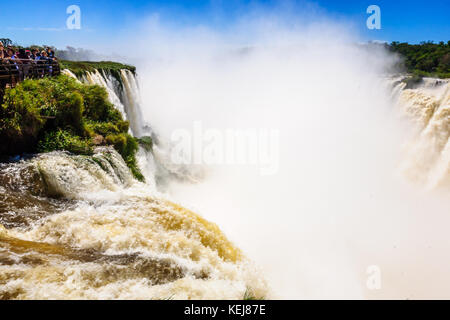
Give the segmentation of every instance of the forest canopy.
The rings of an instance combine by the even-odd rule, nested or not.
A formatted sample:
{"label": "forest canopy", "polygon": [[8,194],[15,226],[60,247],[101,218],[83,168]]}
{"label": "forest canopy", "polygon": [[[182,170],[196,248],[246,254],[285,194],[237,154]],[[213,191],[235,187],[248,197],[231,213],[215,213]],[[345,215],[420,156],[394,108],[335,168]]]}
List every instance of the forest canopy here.
{"label": "forest canopy", "polygon": [[423,42],[419,44],[413,44],[394,42],[387,46],[389,51],[399,54],[402,58],[405,70],[419,76],[434,76],[442,78],[450,78],[450,41],[435,43],[431,41]]}

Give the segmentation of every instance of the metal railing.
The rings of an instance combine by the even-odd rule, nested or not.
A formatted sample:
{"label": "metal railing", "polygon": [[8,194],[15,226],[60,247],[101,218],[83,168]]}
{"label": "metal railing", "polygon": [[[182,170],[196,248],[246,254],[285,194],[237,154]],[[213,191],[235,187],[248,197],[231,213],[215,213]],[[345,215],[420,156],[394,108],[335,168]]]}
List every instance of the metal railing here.
{"label": "metal railing", "polygon": [[39,61],[24,59],[4,59],[0,61],[0,89],[3,89],[8,86],[13,87],[18,83],[27,79],[39,79],[48,76],[52,77],[61,74],[61,70],[58,61],[52,60],[37,60]]}

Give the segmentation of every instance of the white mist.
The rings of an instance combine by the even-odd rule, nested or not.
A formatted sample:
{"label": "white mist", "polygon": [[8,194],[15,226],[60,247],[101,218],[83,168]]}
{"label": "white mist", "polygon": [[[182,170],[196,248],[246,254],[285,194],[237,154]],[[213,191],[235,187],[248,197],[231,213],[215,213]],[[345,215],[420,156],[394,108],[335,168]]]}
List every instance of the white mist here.
{"label": "white mist", "polygon": [[[200,121],[204,127],[220,130],[228,129],[265,128],[280,130],[279,172],[271,176],[261,176],[256,166],[217,166],[205,168],[207,175],[199,184],[172,184],[170,192],[173,197],[216,223],[265,273],[273,290],[272,298],[306,299],[317,298],[422,298],[448,297],[450,279],[445,272],[450,266],[450,245],[445,241],[448,223],[449,201],[437,195],[425,193],[405,182],[398,172],[405,126],[396,119],[388,92],[382,81],[383,73],[393,60],[387,53],[366,50],[356,46],[357,40],[344,26],[323,20],[318,24],[287,26],[278,19],[257,16],[254,20],[236,26],[224,34],[202,27],[180,30],[168,28],[153,18],[138,32],[141,41],[136,43],[138,50],[148,54],[138,67],[141,80],[145,118],[163,138],[168,139],[174,130],[192,128],[193,122]],[[380,266],[382,285],[381,290],[371,291],[366,286],[368,266]]]}

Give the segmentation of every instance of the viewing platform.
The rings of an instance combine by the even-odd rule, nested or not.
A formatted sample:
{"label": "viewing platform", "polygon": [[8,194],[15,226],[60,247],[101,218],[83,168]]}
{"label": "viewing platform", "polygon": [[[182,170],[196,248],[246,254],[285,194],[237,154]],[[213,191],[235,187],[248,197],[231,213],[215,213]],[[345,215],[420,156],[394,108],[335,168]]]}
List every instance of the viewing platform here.
{"label": "viewing platform", "polygon": [[58,61],[51,61],[39,60],[39,61],[24,59],[16,59],[14,60],[6,60],[0,62],[0,91],[2,91],[8,87],[15,87],[18,83],[27,79],[40,79],[40,78],[57,76],[61,74],[61,69]]}

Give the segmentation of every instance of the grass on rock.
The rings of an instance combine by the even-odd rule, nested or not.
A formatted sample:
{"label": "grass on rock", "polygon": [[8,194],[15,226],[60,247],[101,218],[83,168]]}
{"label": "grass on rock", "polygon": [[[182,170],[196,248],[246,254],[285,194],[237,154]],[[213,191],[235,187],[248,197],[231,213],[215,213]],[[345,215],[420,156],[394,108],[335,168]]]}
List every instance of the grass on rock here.
{"label": "grass on rock", "polygon": [[123,119],[119,111],[109,102],[106,90],[99,86],[91,86],[82,84],[67,76],[61,75],[57,77],[34,80],[26,80],[15,87],[6,89],[3,102],[0,108],[0,151],[1,155],[15,155],[24,153],[43,152],[48,152],[56,150],[65,150],[75,154],[92,155],[95,145],[111,145],[119,152],[136,178],[141,181],[145,180],[137,166],[136,157],[139,140],[128,134],[129,123]]}

